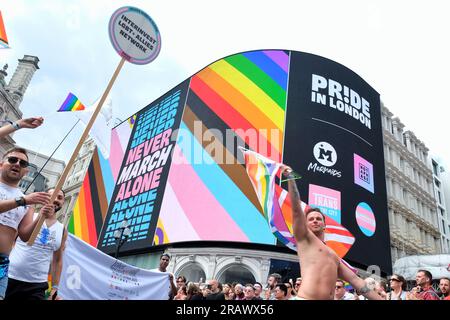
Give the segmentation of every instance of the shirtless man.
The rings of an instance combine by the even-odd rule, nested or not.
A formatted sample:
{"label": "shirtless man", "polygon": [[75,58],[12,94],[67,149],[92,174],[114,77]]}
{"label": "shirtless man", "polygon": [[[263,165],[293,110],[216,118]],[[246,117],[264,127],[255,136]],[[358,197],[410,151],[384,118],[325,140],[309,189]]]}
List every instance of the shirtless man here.
{"label": "shirtless man", "polygon": [[[336,280],[339,278],[348,282],[363,295],[369,299],[378,300],[382,300],[376,292],[368,288],[365,281],[357,276],[350,268],[345,265],[332,249],[327,246],[324,241],[325,217],[318,209],[312,208],[304,212],[301,207],[300,196],[296,185],[293,179],[289,179],[288,186],[292,205],[293,223],[293,231],[297,244],[299,260],[301,267],[302,284],[297,294],[300,299],[311,300],[334,300]],[[289,166],[282,166],[283,173],[288,179],[291,178],[292,170]]]}

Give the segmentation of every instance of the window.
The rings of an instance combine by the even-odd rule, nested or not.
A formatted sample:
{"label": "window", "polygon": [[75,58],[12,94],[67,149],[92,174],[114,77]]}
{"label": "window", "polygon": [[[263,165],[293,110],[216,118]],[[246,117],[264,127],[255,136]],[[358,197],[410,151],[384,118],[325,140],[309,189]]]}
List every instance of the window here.
{"label": "window", "polygon": [[396,213],[395,212],[394,217],[395,223],[397,227],[399,227],[402,231],[402,219],[400,214]]}
{"label": "window", "polygon": [[434,179],[435,184],[436,188],[440,189],[441,185],[439,181],[436,179]]}
{"label": "window", "polygon": [[408,197],[408,193],[406,189],[403,189],[403,202],[408,208],[408,202],[409,204]]}
{"label": "window", "polygon": [[401,156],[399,159],[400,164],[400,168],[403,173],[405,172],[405,162],[403,158]]}
{"label": "window", "polygon": [[177,276],[184,275],[188,281],[190,281],[199,282],[202,278],[202,282],[206,280],[206,276],[205,273],[200,265],[196,263],[189,263],[180,270],[177,272]]}
{"label": "window", "polygon": [[433,159],[432,163],[433,171],[434,175],[436,175],[437,177],[438,173],[438,165]]}
{"label": "window", "polygon": [[252,273],[246,268],[241,265],[232,265],[223,272],[218,278],[219,282],[223,283],[227,283],[238,282],[242,284],[251,283],[255,283],[256,280]]}
{"label": "window", "polygon": [[394,214],[393,210],[389,208],[388,211],[388,218],[391,224],[395,225]]}

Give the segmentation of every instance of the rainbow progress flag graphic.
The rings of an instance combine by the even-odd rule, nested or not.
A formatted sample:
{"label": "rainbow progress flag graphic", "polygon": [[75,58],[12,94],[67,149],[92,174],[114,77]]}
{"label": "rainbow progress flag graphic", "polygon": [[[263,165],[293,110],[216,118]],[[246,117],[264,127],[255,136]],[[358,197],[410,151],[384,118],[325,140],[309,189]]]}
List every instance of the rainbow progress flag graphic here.
{"label": "rainbow progress flag graphic", "polygon": [[69,93],[66,99],[62,105],[58,110],[58,112],[72,111],[76,111],[85,110],[85,107],[81,102],[74,94],[70,93]]}
{"label": "rainbow progress flag graphic", "polygon": [[2,15],[0,10],[0,48],[9,48],[8,41],[4,25]]}
{"label": "rainbow progress flag graphic", "polygon": [[[281,164],[267,158],[255,152],[241,148],[244,154],[247,173],[254,188],[272,232],[278,240],[291,249],[296,251],[296,241],[293,235],[292,228],[292,218],[290,198],[288,192],[275,183],[275,178],[280,170]],[[331,218],[326,217],[325,241],[328,246],[333,249],[340,258],[344,257],[355,241],[354,237],[348,230]],[[301,205],[303,210],[306,210],[307,204],[302,202]],[[347,264],[352,270],[354,269]]]}
{"label": "rainbow progress flag graphic", "polygon": [[100,151],[96,148],[79,192],[77,200],[75,204],[71,218],[68,224],[68,231],[84,241],[95,247],[98,241],[98,236],[101,230],[113,192],[114,184],[117,179],[125,152],[133,127],[129,122],[132,117],[112,130],[111,137],[111,151],[109,159],[105,159]]}

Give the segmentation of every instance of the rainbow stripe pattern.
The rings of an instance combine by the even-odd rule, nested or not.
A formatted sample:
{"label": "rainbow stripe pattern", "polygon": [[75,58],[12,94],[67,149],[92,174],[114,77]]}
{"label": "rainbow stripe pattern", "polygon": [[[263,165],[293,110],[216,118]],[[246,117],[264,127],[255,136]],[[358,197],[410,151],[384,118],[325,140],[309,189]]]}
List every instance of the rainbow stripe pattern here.
{"label": "rainbow stripe pattern", "polygon": [[249,142],[245,134],[249,130],[257,132],[258,138],[258,145],[250,145],[250,149],[255,150],[273,160],[280,163],[283,143],[284,125],[287,94],[286,95],[288,76],[289,54],[280,50],[266,50],[249,52],[233,55],[218,61],[207,67],[191,78],[191,90],[204,104],[207,109],[218,117],[224,125],[233,130],[235,134],[245,142]]}
{"label": "rainbow stripe pattern", "polygon": [[2,15],[0,10],[0,48],[9,48],[9,45],[7,36],[3,20]]}
{"label": "rainbow stripe pattern", "polygon": [[69,232],[93,246],[97,246],[98,239],[107,211],[108,206],[113,193],[114,187],[131,133],[133,128],[128,119],[112,130],[111,137],[111,153],[109,159],[105,159],[100,151],[96,149],[79,192],[68,227]]}
{"label": "rainbow stripe pattern", "polygon": [[[190,88],[183,114],[162,203],[160,210],[159,221],[164,227],[164,236],[171,242],[203,240],[250,242],[275,245],[277,240],[272,233],[261,205],[246,174],[242,152],[236,148],[225,143],[225,137],[230,134],[239,145],[255,151],[276,162],[281,162],[288,80],[289,52],[281,50],[266,50],[241,53],[224,58],[210,65],[191,77]],[[207,131],[213,134],[215,139],[214,148],[201,136]],[[154,242],[155,244],[162,238],[162,228]],[[187,189],[185,181],[190,181]]]}
{"label": "rainbow stripe pattern", "polygon": [[[272,232],[279,241],[290,248],[294,250],[296,242],[294,237],[286,222],[281,209],[286,202],[286,192],[279,186],[275,183],[275,179],[279,171],[281,164],[268,159],[253,151],[243,149],[245,160],[246,170],[255,191],[259,200],[264,214]],[[279,199],[283,199],[280,203]]]}
{"label": "rainbow stripe pattern", "polygon": [[275,209],[274,207],[277,207],[276,202],[274,204],[275,186],[275,177],[281,165],[258,154],[249,150],[242,149],[244,154],[246,169],[248,175],[254,188],[263,211],[264,216],[268,219],[272,217]]}
{"label": "rainbow stripe pattern", "polygon": [[[280,174],[284,139],[289,59],[289,52],[281,50],[265,50],[248,52],[229,56],[210,65],[191,77],[189,90],[182,117],[161,205],[155,234],[149,246],[185,241],[233,241],[275,245],[279,242],[296,251],[296,242],[292,232],[292,218],[290,198],[285,190],[275,183],[275,177]],[[69,226],[71,232],[95,247],[107,209],[137,115],[133,115],[112,131],[111,144],[111,157],[107,160],[103,159],[100,153],[96,152],[81,189]],[[336,221],[326,218],[325,242],[342,258],[354,243],[354,236]],[[234,145],[230,145],[224,140],[230,136],[247,151],[243,152]],[[214,140],[214,149],[204,136],[207,132]],[[307,204],[302,202],[302,208],[306,208]]]}
{"label": "rainbow stripe pattern", "polygon": [[70,93],[69,93],[66,99],[59,109],[56,111],[60,112],[71,111],[76,111],[85,110],[85,107],[81,102],[74,94]]}

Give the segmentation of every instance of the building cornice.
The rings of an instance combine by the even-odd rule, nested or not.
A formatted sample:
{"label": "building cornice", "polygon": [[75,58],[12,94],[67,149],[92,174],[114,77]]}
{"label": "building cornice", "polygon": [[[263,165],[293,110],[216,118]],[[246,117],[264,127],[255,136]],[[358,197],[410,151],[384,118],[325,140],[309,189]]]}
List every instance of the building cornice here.
{"label": "building cornice", "polygon": [[402,215],[406,220],[415,224],[427,233],[429,233],[436,238],[440,238],[440,233],[438,227],[433,225],[427,221],[405,206],[396,199],[388,196],[388,208],[392,208],[396,212]]}
{"label": "building cornice", "polygon": [[388,130],[384,129],[383,132],[384,142],[389,146],[395,148],[395,152],[396,151],[406,159],[411,165],[417,169],[426,176],[426,178],[432,179],[432,172],[431,168],[429,168],[427,164],[422,161],[418,158],[405,146],[397,140],[395,138]]}

